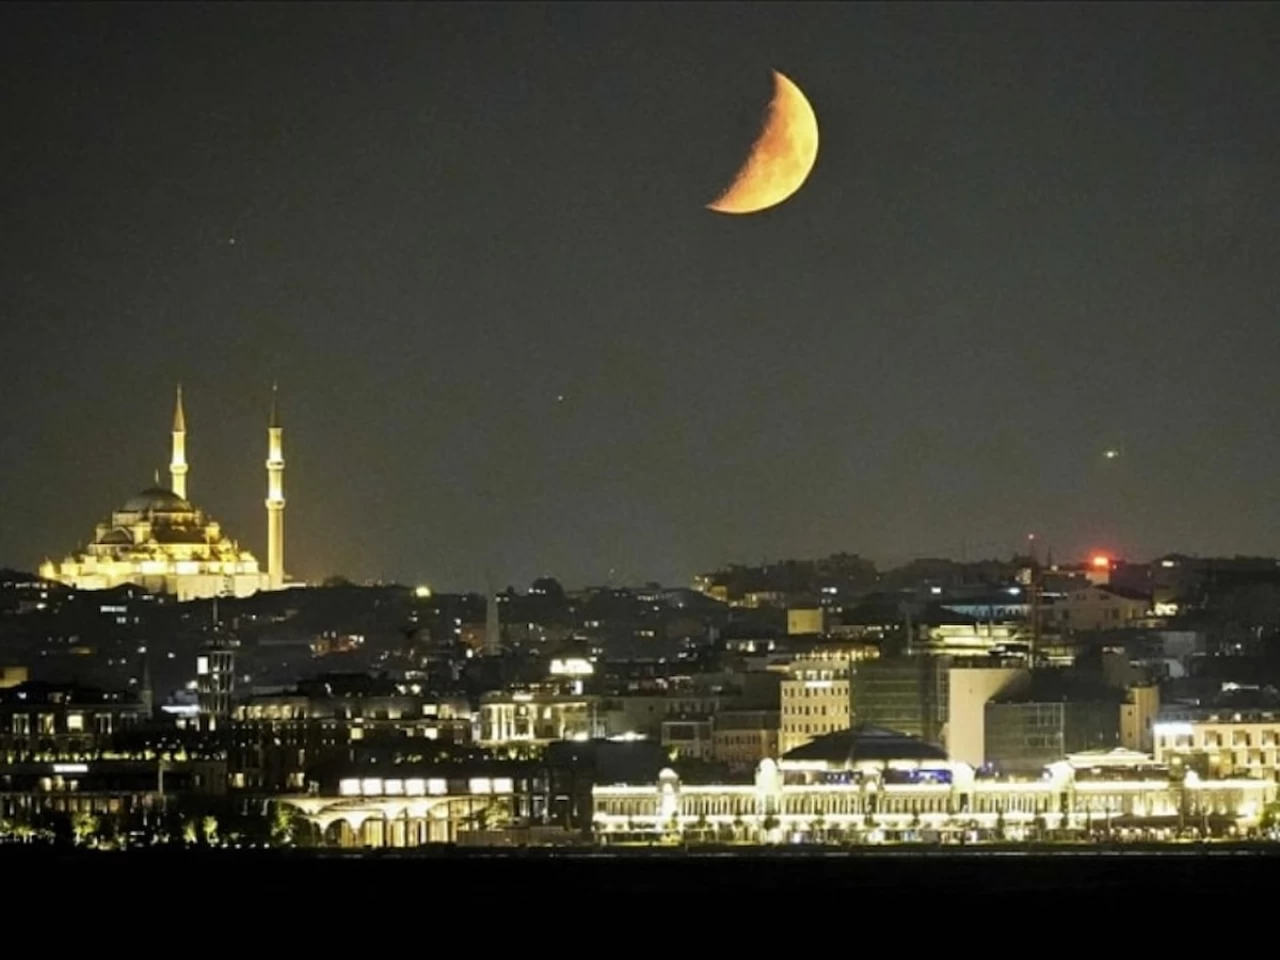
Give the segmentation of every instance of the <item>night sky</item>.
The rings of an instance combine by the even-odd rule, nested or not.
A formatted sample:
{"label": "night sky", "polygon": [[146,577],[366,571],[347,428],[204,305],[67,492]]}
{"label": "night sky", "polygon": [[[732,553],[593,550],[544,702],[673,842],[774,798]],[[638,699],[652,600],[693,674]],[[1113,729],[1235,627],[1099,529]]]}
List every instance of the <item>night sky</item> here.
{"label": "night sky", "polygon": [[[279,380],[285,429],[288,571],[296,577],[379,577],[451,588],[520,584],[547,572],[569,583],[678,582],[719,563],[850,550],[889,564],[914,556],[1007,556],[1033,532],[1062,559],[1103,547],[1137,559],[1161,552],[1280,553],[1278,173],[1280,169],[1280,7],[1143,5],[317,5],[0,6],[0,80],[4,92],[0,280],[0,563],[29,569],[82,543],[98,521],[166,467],[174,382],[185,384],[191,497],[265,561],[265,427],[271,382]],[[744,159],[778,68],[812,100],[823,135],[816,170],[792,200],[756,216],[727,217],[704,210]]]}

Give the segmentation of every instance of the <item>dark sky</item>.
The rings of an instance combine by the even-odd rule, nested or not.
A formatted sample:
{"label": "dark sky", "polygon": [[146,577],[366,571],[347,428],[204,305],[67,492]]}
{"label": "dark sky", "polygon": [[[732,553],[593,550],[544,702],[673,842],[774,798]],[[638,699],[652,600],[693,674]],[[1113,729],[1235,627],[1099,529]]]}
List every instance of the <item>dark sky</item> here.
{"label": "dark sky", "polygon": [[[720,562],[852,550],[888,563],[916,555],[1006,555],[1033,531],[1060,556],[1103,547],[1137,558],[1161,551],[1280,553],[1278,402],[1280,6],[1134,5],[329,5],[0,6],[0,79],[4,91],[0,280],[0,563],[29,568],[80,543],[103,517],[167,463],[173,383],[186,385],[191,496],[260,556],[264,551],[265,421],[271,380],[279,379],[285,425],[289,573],[395,578],[447,588],[518,583],[549,572],[572,584],[653,578],[675,583]],[[704,210],[744,157],[770,89],[770,68],[789,74],[813,101],[823,137],[813,177],[788,203],[753,217],[723,217]]]}

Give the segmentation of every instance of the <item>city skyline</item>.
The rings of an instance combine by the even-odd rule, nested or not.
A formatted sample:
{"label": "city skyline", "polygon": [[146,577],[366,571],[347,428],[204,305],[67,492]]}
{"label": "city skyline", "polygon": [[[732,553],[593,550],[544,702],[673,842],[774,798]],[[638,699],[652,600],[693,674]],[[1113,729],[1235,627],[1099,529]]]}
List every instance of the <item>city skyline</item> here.
{"label": "city skyline", "polygon": [[[727,562],[854,551],[889,565],[916,556],[1007,555],[1031,534],[1061,557],[1280,553],[1280,503],[1269,488],[1280,458],[1270,439],[1275,296],[1277,132],[1269,117],[1280,83],[1267,43],[1280,15],[1271,7],[1141,8],[765,6],[645,9],[637,7],[9,7],[0,13],[3,76],[22,96],[0,165],[14,197],[0,284],[8,293],[0,335],[7,426],[0,439],[0,565],[29,570],[73,547],[94,522],[165,468],[165,413],[175,381],[185,385],[196,499],[264,557],[259,436],[265,389],[278,379],[289,419],[289,573],[313,581],[332,574],[461,588],[554,575],[569,583],[685,581]],[[703,209],[743,157],[776,68],[803,87],[822,123],[823,147],[806,187],[776,209],[737,219]]]}

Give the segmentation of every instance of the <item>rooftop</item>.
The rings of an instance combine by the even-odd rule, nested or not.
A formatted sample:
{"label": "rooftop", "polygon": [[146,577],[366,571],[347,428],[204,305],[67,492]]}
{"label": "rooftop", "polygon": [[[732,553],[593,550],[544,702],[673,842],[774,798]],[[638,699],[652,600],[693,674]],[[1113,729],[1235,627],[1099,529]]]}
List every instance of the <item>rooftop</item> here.
{"label": "rooftop", "polygon": [[170,490],[155,486],[143,491],[127,500],[123,508],[123,512],[138,513],[154,512],[169,513],[194,512],[194,508],[189,502]]}
{"label": "rooftop", "polygon": [[117,691],[108,691],[72,683],[54,683],[43,681],[29,681],[13,687],[0,689],[0,705],[47,704],[78,705],[114,703],[128,704],[137,702],[130,694]]}
{"label": "rooftop", "polygon": [[992,699],[991,703],[1039,703],[1062,702],[1089,703],[1122,703],[1126,697],[1125,691],[1107,685],[1088,676],[1082,676],[1066,669],[1033,670],[1028,686],[1015,688]]}
{"label": "rooftop", "polygon": [[947,761],[946,751],[915,737],[896,731],[864,724],[853,728],[824,735],[785,754],[782,760],[794,762],[823,762],[834,765],[843,764],[850,766],[867,762],[885,762],[897,760],[928,761]]}

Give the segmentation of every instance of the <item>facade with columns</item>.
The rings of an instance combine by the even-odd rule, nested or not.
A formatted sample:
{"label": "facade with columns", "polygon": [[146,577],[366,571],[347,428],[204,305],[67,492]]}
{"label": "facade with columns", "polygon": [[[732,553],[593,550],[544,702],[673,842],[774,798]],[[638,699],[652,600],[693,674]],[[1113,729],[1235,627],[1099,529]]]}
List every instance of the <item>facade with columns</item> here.
{"label": "facade with columns", "polygon": [[370,769],[348,772],[331,782],[313,783],[311,794],[282,797],[278,802],[306,823],[314,842],[329,847],[408,847],[465,842],[469,838],[520,830],[540,830],[562,836],[581,836],[581,830],[574,831],[573,808],[554,796],[566,788],[553,772],[532,762],[482,762],[454,768],[409,765],[393,767],[380,775]]}
{"label": "facade with columns", "polygon": [[154,485],[131,498],[106,521],[98,524],[91,540],[79,551],[59,561],[46,560],[39,569],[40,577],[83,590],[107,589],[131,582],[155,593],[175,595],[179,601],[223,596],[245,597],[260,590],[279,589],[285,585],[283,523],[283,437],[274,396],[268,430],[267,570],[263,571],[254,555],[224,534],[220,525],[187,499],[189,465],[186,454],[186,418],[180,386],[174,410],[169,488],[160,485],[158,474]]}
{"label": "facade with columns", "polygon": [[664,770],[653,784],[599,784],[593,789],[594,829],[599,841],[620,843],[664,840],[780,843],[825,841],[868,842],[927,840],[1065,838],[1108,832],[1150,838],[1180,835],[1242,835],[1258,828],[1266,805],[1275,801],[1277,784],[1259,779],[1201,780],[1192,772],[1178,773],[1142,754],[1122,750],[1071,755],[1048,767],[1040,779],[1016,780],[980,777],[966,764],[949,762],[942,753],[908,737],[872,728],[832,736],[837,750],[823,755],[821,740],[778,761],[764,759],[750,784],[684,784],[673,770]]}

